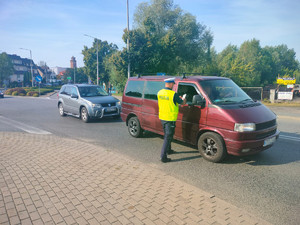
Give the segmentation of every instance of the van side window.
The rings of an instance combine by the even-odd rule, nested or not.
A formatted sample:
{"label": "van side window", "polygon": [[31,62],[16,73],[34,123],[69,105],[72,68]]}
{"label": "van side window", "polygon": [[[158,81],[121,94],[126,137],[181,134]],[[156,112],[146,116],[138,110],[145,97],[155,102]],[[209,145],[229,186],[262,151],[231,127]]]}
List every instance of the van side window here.
{"label": "van side window", "polygon": [[132,80],[128,82],[125,93],[126,96],[141,98],[142,98],[142,96],[144,85],[144,81],[136,81]]}
{"label": "van side window", "polygon": [[177,91],[179,95],[180,96],[184,96],[182,95],[186,94],[187,103],[192,103],[193,96],[196,95],[200,95],[202,98],[202,96],[194,84],[184,83],[179,83],[178,87],[178,91]]}
{"label": "van side window", "polygon": [[157,100],[157,94],[160,90],[164,88],[165,85],[164,82],[156,81],[148,81],[147,80],[146,85],[144,93],[144,98],[147,99],[153,100]]}

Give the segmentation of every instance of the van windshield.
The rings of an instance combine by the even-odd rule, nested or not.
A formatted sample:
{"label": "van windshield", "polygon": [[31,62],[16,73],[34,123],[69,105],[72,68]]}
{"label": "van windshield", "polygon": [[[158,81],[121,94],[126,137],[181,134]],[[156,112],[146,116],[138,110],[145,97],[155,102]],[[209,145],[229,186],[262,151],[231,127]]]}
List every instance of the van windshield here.
{"label": "van windshield", "polygon": [[217,105],[230,104],[244,103],[250,101],[248,102],[253,102],[253,100],[237,85],[231,80],[225,80],[221,79],[223,80],[211,80],[201,81],[200,84],[202,88],[206,93],[212,102],[212,103]]}
{"label": "van windshield", "polygon": [[102,96],[106,96],[108,95],[106,91],[101,87],[97,86],[85,86],[83,87],[78,87],[79,91],[81,97],[89,97]]}

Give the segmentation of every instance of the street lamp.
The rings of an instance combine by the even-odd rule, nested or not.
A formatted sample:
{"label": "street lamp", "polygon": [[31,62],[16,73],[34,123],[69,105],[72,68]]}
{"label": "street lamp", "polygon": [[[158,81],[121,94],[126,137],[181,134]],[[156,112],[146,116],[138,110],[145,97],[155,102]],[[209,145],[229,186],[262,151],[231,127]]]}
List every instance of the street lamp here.
{"label": "street lamp", "polygon": [[98,38],[85,34],[83,35],[91,38],[94,38],[96,40],[97,46],[97,85],[99,85],[99,75],[98,62],[99,64],[98,59]]}
{"label": "street lamp", "polygon": [[19,49],[30,51],[30,55],[31,61],[30,63],[31,71],[32,85],[33,88],[33,76],[32,63],[33,62],[32,59],[32,53],[30,49],[22,48]]}
{"label": "street lamp", "polygon": [[129,46],[129,0],[127,0],[127,28],[128,34],[127,41],[127,45],[128,61],[128,80],[130,77],[130,62],[129,49],[130,51]]}

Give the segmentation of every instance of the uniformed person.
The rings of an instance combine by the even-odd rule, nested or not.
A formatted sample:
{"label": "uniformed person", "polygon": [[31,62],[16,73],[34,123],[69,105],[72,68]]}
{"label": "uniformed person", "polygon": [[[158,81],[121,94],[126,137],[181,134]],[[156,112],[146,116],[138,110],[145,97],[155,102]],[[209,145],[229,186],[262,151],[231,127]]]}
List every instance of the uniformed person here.
{"label": "uniformed person", "polygon": [[158,97],[159,114],[159,118],[161,121],[163,127],[164,133],[164,141],[161,152],[161,161],[164,163],[169,162],[172,160],[166,156],[169,154],[173,153],[173,150],[171,150],[171,144],[173,137],[175,129],[175,126],[178,114],[179,108],[179,104],[186,104],[186,99],[179,96],[176,92],[172,90],[175,83],[175,78],[169,78],[164,80],[165,82],[165,88],[159,91],[157,95]]}

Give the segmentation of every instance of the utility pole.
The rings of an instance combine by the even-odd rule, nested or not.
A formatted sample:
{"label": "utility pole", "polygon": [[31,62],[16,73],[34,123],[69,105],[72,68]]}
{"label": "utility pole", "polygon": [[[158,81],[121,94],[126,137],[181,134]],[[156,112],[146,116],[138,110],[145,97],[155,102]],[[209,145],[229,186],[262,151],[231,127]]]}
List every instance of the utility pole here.
{"label": "utility pole", "polygon": [[128,80],[130,77],[130,57],[129,52],[130,54],[129,41],[129,0],[127,0],[127,28],[128,34],[127,41],[127,45],[128,61]]}
{"label": "utility pole", "polygon": [[32,53],[30,49],[21,48],[19,49],[30,51],[30,57],[31,61],[30,64],[31,72],[32,84],[32,88],[34,86],[33,83],[33,74],[32,65],[33,67],[32,62],[33,64],[32,57]]}
{"label": "utility pole", "polygon": [[76,82],[76,78],[75,71],[76,67],[74,65],[74,85]]}

